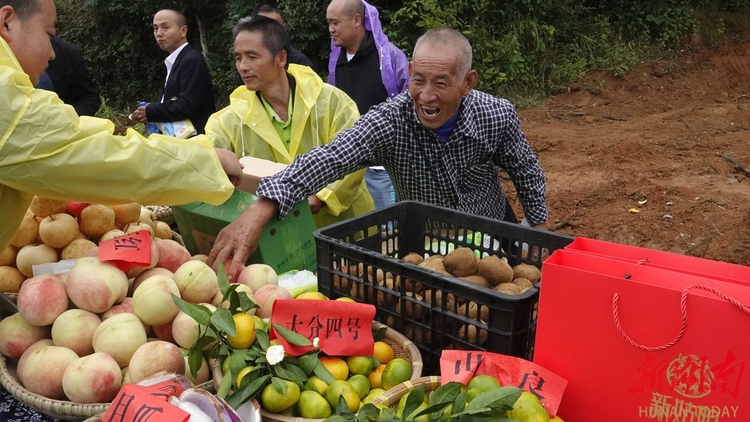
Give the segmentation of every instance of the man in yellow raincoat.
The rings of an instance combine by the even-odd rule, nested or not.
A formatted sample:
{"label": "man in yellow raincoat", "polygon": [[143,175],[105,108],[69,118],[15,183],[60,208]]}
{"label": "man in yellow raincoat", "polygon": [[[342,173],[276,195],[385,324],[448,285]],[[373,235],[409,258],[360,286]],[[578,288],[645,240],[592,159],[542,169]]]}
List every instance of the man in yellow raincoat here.
{"label": "man in yellow raincoat", "polygon": [[113,135],[114,125],[108,120],[78,116],[72,106],[66,105],[52,92],[33,88],[54,55],[49,37],[55,34],[56,10],[53,0],[0,0],[0,252],[6,248],[19,225],[34,195],[57,199],[109,204],[133,202],[161,205],[183,204],[198,200],[218,204],[224,202],[234,190],[230,179],[238,180],[242,169],[235,155],[214,147],[204,139],[188,140],[157,136],[146,139],[131,129],[126,136]]}
{"label": "man in yellow raincoat", "polygon": [[[250,156],[285,164],[291,163],[297,155],[310,151],[315,146],[330,143],[340,131],[352,126],[359,117],[356,105],[344,92],[324,82],[309,67],[286,63],[289,44],[287,31],[274,20],[263,16],[253,16],[239,21],[234,30],[236,65],[245,85],[231,93],[229,106],[211,116],[206,126],[206,135],[216,146],[231,149],[240,157]],[[374,204],[363,180],[364,168],[330,184],[316,194],[308,198],[317,228],[374,210]]]}

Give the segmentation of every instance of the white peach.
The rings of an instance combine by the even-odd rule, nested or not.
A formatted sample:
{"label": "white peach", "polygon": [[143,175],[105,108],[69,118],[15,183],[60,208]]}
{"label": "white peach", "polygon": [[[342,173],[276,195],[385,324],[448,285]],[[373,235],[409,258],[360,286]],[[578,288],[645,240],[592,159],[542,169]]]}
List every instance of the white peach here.
{"label": "white peach", "polygon": [[54,345],[68,348],[75,352],[79,357],[88,355],[94,352],[93,341],[93,336],[96,330],[102,321],[99,316],[91,312],[81,309],[72,309],[64,312],[56,319],[52,325],[51,334]]}
{"label": "white peach", "polygon": [[70,364],[64,372],[62,380],[64,393],[71,401],[79,403],[109,403],[115,398],[122,384],[122,376],[121,369],[115,360],[108,354],[98,352],[87,356],[81,357]]}
{"label": "white peach", "polygon": [[52,324],[56,318],[68,309],[69,300],[66,290],[66,285],[60,277],[50,274],[44,274],[27,279],[22,285],[17,296],[17,304],[18,310],[22,317],[32,325],[45,326]]}

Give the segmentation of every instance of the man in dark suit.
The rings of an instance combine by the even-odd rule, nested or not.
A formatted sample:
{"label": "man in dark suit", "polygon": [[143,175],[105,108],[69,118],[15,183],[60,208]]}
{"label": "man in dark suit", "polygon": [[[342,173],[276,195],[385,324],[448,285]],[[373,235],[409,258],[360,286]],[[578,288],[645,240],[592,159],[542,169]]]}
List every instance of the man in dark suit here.
{"label": "man in dark suit", "polygon": [[165,61],[167,69],[167,75],[162,98],[160,102],[138,107],[131,115],[133,120],[144,122],[170,122],[190,119],[198,134],[204,133],[204,126],[209,117],[215,110],[213,89],[209,70],[203,55],[187,43],[187,25],[185,15],[172,9],[164,9],[155,14],[153,20],[153,30],[156,41],[160,48],[170,54]]}
{"label": "man in dark suit", "polygon": [[42,89],[54,91],[63,102],[74,107],[78,115],[94,116],[98,110],[101,104],[98,87],[92,79],[88,71],[80,48],[73,44],[57,37],[51,37],[51,42],[55,55],[55,59],[51,60],[48,67],[36,87]]}

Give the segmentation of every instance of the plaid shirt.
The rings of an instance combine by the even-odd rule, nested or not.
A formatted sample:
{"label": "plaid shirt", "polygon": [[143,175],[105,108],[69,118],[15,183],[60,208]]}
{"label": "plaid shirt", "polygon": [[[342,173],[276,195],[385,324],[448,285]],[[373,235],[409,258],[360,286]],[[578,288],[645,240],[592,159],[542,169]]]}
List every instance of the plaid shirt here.
{"label": "plaid shirt", "polygon": [[507,170],[515,186],[529,223],[534,225],[546,222],[548,215],[545,198],[546,190],[545,176],[520,127],[520,121],[511,102],[473,89],[463,100],[454,130],[447,142],[442,142],[433,131],[422,126],[418,120],[411,97],[407,91],[373,108],[358,120],[352,128],[340,133],[335,141],[298,156],[286,170],[262,180],[257,191],[257,195],[279,201],[280,218],[284,217],[296,202],[317,191],[330,182],[374,162],[379,162],[387,169],[395,188],[397,201],[412,200],[429,203],[470,213],[500,219],[504,217],[506,201],[496,167]]}

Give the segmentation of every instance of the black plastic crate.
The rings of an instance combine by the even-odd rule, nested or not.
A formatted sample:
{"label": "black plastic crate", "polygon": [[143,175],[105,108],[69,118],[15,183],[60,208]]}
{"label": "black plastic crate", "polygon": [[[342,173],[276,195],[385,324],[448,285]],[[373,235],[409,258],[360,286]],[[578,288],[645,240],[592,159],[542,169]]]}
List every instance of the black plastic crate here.
{"label": "black plastic crate", "polygon": [[[507,295],[399,260],[412,251],[424,256],[440,253],[444,254],[456,247],[469,247],[479,256],[494,255],[507,258],[511,266],[523,262],[541,267],[541,262],[555,250],[563,248],[572,241],[572,237],[539,230],[441,207],[412,201],[404,201],[376,211],[319,229],[314,234],[317,249],[319,290],[330,298],[345,296],[377,306],[376,319],[404,334],[420,348],[428,373],[439,373],[439,356],[443,349],[478,349],[531,359],[533,355],[539,288],[532,288],[519,295]],[[476,306],[477,317],[468,310]],[[409,289],[417,291],[421,287],[421,293],[411,293]]]}

